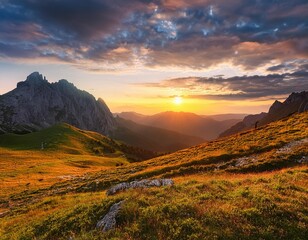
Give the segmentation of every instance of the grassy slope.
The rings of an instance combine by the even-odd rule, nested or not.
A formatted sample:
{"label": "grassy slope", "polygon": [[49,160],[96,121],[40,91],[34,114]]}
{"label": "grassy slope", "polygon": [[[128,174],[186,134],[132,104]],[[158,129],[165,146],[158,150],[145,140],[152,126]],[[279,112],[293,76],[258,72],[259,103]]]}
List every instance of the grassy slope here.
{"label": "grassy slope", "polygon": [[[55,183],[72,178],[85,173],[106,169],[128,163],[128,155],[123,152],[123,145],[117,143],[97,133],[81,130],[66,124],[61,124],[41,131],[23,135],[9,134],[0,135],[0,179],[2,183],[2,189],[0,196],[6,195],[10,192],[49,186]],[[44,149],[41,148],[43,143]]]}
{"label": "grassy slope", "polygon": [[22,135],[11,134],[7,134],[1,135],[0,142],[1,147],[13,150],[33,150],[40,151],[42,147],[42,143],[44,143],[44,151],[61,151],[62,153],[75,154],[93,154],[94,147],[94,142],[98,140],[103,142],[101,143],[107,147],[111,147],[112,143],[108,138],[101,135],[97,133],[88,131],[83,131],[67,124],[60,124],[40,131]]}
{"label": "grassy slope", "polygon": [[[119,167],[114,170],[103,171],[86,177],[58,184],[50,188],[36,192],[28,191],[10,196],[11,211],[0,222],[3,239],[67,239],[68,235],[78,239],[305,239],[308,233],[308,171],[307,164],[297,163],[308,157],[308,113],[302,113],[261,128],[177,152],[173,154],[142,162]],[[112,184],[123,181],[148,177],[174,177],[175,187],[132,190],[121,193],[113,197],[105,197],[104,190]],[[122,199],[127,199],[118,217],[118,229],[102,234],[95,230],[96,221],[105,214],[111,205]],[[3,206],[10,203],[3,197]],[[245,159],[244,165],[238,165]]]}

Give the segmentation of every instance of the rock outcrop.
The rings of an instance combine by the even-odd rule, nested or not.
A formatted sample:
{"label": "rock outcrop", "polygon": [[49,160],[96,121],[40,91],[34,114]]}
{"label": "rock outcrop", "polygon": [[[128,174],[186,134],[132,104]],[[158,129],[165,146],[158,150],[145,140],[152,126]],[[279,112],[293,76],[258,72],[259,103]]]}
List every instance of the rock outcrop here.
{"label": "rock outcrop", "polygon": [[96,100],[92,95],[85,91],[80,90],[66,80],[61,80],[55,83],[49,83],[39,72],[35,72],[28,76],[26,80],[17,84],[17,88],[3,95],[0,95],[0,134],[5,132],[26,133],[48,127],[58,123],[67,123],[82,129],[94,131],[107,135],[114,128],[115,122],[113,117],[105,102],[101,99]]}
{"label": "rock outcrop", "polygon": [[128,182],[124,182],[116,185],[112,187],[106,192],[107,196],[116,194],[117,192],[122,191],[127,189],[144,188],[152,187],[169,186],[173,185],[174,183],[172,179],[159,179],[149,180],[145,179],[145,180],[136,181]]}
{"label": "rock outcrop", "polygon": [[116,216],[121,208],[121,207],[124,202],[124,200],[123,200],[119,202],[114,204],[111,206],[109,211],[102,219],[98,221],[96,227],[97,229],[101,229],[104,233],[105,232],[109,230],[110,230],[116,226]]}

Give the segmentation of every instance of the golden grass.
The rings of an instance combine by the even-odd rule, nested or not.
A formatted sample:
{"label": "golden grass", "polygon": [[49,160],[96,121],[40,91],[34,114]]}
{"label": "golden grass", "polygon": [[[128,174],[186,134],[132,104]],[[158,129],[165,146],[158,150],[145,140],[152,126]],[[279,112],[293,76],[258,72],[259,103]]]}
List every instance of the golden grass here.
{"label": "golden grass", "polygon": [[73,194],[69,194],[61,196],[57,196],[47,197],[42,199],[38,202],[32,205],[18,213],[18,217],[10,217],[6,219],[2,220],[0,219],[1,226],[0,229],[0,235],[4,233],[4,229],[13,226],[19,226],[28,225],[29,221],[34,222],[38,221],[58,211],[62,211],[64,212],[72,208],[72,206],[88,204],[94,204],[102,202],[105,198],[105,192],[89,193]]}
{"label": "golden grass", "polygon": [[257,173],[233,173],[223,172],[211,173],[203,174],[205,173],[195,174],[191,174],[187,176],[178,176],[172,179],[175,181],[175,182],[181,184],[191,180],[192,178],[194,181],[203,182],[215,180],[224,180],[228,179],[228,181],[232,182],[245,181],[252,182],[258,179],[269,179],[273,177],[273,175],[282,174],[295,170],[304,172],[308,169],[306,165],[302,166],[298,166],[290,168],[286,168],[278,170],[273,171],[269,171]]}
{"label": "golden grass", "polygon": [[0,197],[6,196],[15,192],[19,192],[23,190],[31,190],[50,186],[53,184],[77,177],[91,172],[95,172],[112,168],[119,164],[128,164],[127,160],[123,157],[116,156],[114,157],[101,157],[90,155],[75,155],[58,152],[30,151],[22,150],[16,151],[0,148],[0,174],[1,188]]}

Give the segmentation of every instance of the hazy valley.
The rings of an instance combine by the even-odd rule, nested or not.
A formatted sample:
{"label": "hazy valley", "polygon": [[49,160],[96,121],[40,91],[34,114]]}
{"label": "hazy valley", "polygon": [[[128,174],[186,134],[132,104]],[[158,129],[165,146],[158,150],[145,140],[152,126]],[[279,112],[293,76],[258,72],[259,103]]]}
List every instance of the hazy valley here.
{"label": "hazy valley", "polygon": [[[130,120],[140,124],[155,127],[166,129],[178,132],[184,134],[191,135],[202,138],[206,140],[212,140],[216,138],[223,132],[243,119],[246,116],[242,114],[236,115],[218,115],[213,117],[209,116],[200,116],[192,113],[182,112],[165,112],[157,114],[151,116],[147,116],[136,113],[128,112],[123,112],[116,115],[122,118]],[[216,120],[215,117],[217,118],[223,120]]]}

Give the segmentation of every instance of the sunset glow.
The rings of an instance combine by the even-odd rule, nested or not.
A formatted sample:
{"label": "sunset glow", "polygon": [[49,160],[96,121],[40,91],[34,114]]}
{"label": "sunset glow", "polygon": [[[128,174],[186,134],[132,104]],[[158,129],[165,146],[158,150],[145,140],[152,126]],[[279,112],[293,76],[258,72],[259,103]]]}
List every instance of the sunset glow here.
{"label": "sunset glow", "polygon": [[182,104],[183,100],[183,98],[179,96],[175,96],[177,97],[174,97],[173,102],[174,104],[178,105]]}

